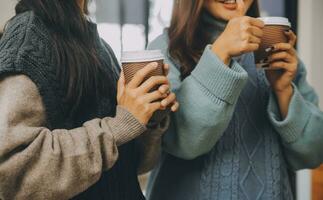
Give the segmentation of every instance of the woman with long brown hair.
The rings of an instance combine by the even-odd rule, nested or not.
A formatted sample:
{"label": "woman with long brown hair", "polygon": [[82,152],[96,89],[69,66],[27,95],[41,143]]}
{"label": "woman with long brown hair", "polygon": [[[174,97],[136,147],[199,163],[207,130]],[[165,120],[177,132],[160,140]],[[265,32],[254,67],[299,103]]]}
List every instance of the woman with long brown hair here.
{"label": "woman with long brown hair", "polygon": [[294,47],[297,37],[290,31],[285,33],[289,42],[276,44],[270,48],[271,54],[268,59],[270,70],[265,71],[256,68],[253,52],[258,49],[263,35],[264,21],[257,19],[259,13],[257,0],[176,0],[171,25],[163,34],[150,44],[149,49],[163,49],[171,67],[169,76],[173,90],[176,94],[181,107],[178,113],[173,114],[169,131],[164,137],[163,144],[164,154],[159,165],[152,174],[148,190],[149,200],[225,200],[294,199],[288,170],[296,170],[318,166],[323,160],[323,114],[318,107],[318,99],[314,89],[307,84],[305,66],[299,61]]}
{"label": "woman with long brown hair", "polygon": [[[16,6],[16,15],[8,22],[0,43],[0,195],[0,200],[66,200],[70,199],[91,200],[139,200],[144,199],[137,177],[139,173],[144,173],[153,167],[160,154],[161,137],[168,125],[168,117],[162,118],[161,123],[147,124],[155,111],[171,106],[173,111],[177,110],[178,105],[175,101],[175,95],[169,92],[169,82],[166,76],[154,76],[145,81],[145,77],[157,68],[157,63],[151,63],[138,72],[127,85],[111,47],[99,37],[96,25],[87,18],[87,0],[19,0]],[[152,91],[157,85],[158,89]]]}

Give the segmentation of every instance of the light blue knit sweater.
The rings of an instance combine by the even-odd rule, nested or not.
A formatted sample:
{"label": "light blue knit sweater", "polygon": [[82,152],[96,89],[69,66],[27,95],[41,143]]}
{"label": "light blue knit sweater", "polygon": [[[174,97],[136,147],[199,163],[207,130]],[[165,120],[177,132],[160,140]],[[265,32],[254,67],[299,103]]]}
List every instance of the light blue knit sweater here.
{"label": "light blue knit sweater", "polygon": [[[165,152],[159,165],[152,173],[148,189],[148,199],[153,200],[257,200],[284,200],[293,199],[289,171],[318,166],[323,160],[323,114],[318,108],[318,99],[316,94],[306,81],[306,71],[304,65],[300,62],[297,76],[294,82],[294,92],[286,119],[281,119],[279,109],[274,95],[271,91],[265,77],[264,71],[256,69],[253,54],[247,54],[233,61],[230,68],[224,65],[208,46],[206,48],[200,60],[190,76],[183,81],[180,80],[179,66],[168,56],[168,37],[166,32],[149,45],[149,49],[162,49],[167,58],[166,63],[170,64],[171,68],[169,77],[174,91],[181,105],[180,111],[173,115],[172,124],[163,141],[163,148]],[[203,17],[210,26],[204,27],[212,31],[215,39],[223,31],[225,24],[209,17]]]}

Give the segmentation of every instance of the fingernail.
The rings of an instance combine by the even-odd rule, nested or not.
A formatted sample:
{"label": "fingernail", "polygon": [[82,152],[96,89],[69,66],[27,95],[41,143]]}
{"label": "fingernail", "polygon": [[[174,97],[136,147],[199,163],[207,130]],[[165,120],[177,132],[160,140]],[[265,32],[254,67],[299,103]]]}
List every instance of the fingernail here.
{"label": "fingernail", "polygon": [[155,68],[159,67],[158,66],[158,63],[157,62],[153,62],[152,64],[151,62],[151,66]]}
{"label": "fingernail", "polygon": [[267,53],[272,51],[276,48],[273,46],[271,46],[266,49],[265,50]]}
{"label": "fingernail", "polygon": [[166,106],[167,105],[167,101],[165,100],[164,99],[161,103],[162,106]]}

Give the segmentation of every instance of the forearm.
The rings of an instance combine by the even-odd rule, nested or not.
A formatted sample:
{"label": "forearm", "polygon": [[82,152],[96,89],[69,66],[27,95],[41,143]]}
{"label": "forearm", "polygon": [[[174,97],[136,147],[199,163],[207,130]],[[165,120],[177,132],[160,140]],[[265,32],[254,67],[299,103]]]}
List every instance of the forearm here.
{"label": "forearm", "polygon": [[279,117],[280,113],[279,106],[272,94],[269,101],[268,112],[269,110],[269,118],[277,132],[281,136],[287,160],[293,169],[297,169],[312,168],[318,166],[323,160],[323,150],[322,146],[323,136],[323,114],[316,105],[303,98],[296,86],[294,86],[294,91],[288,107],[288,112],[285,118]]}
{"label": "forearm", "polygon": [[145,131],[145,127],[141,124],[127,111],[119,107],[117,109],[116,116],[112,118],[96,119],[87,122],[81,127],[70,130],[50,130],[42,126],[46,123],[45,106],[43,106],[42,99],[35,84],[27,77],[23,75],[4,77],[0,82],[0,125],[0,199],[68,199],[85,190],[97,181],[100,177],[102,172],[111,168],[118,158],[118,150],[117,146],[125,143],[135,138]]}
{"label": "forearm", "polygon": [[[230,68],[225,65],[211,50],[209,45],[204,52],[198,64],[192,72],[191,75],[181,82],[173,81],[175,86],[174,91],[180,106],[179,112],[174,113],[174,117],[171,123],[170,133],[164,137],[163,148],[169,153],[184,159],[193,159],[210,151],[221,137],[231,120],[233,112],[239,97],[249,77],[245,71],[237,62],[233,61]],[[175,80],[176,71],[171,70],[171,76],[170,80]]]}
{"label": "forearm", "polygon": [[282,120],[283,119],[287,118],[289,106],[293,95],[293,90],[294,90],[292,85],[289,86],[291,87],[286,88],[286,90],[279,92],[275,92],[275,94],[280,110]]}
{"label": "forearm", "polygon": [[[117,145],[120,145],[136,137],[144,131],[143,127],[139,124],[135,125],[127,118],[131,117],[123,111],[119,111],[116,118],[96,119],[85,123],[83,127],[71,130],[57,130],[51,131],[45,128],[17,127],[1,133],[0,157],[2,161],[0,165],[0,189],[1,195],[8,199],[24,199],[28,198],[37,199],[68,199],[85,190],[97,181],[100,177],[102,172],[111,168],[118,158],[118,152]],[[15,151],[20,148],[19,152]]]}

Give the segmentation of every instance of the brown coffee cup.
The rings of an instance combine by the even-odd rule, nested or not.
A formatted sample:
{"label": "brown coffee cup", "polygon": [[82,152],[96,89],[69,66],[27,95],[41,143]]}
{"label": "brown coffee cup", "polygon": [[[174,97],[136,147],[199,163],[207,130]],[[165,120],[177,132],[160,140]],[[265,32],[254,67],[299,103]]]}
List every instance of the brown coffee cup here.
{"label": "brown coffee cup", "polygon": [[259,48],[255,53],[255,58],[256,66],[259,68],[265,68],[269,66],[268,59],[267,59],[271,54],[273,45],[277,44],[278,43],[287,43],[288,39],[286,35],[285,36],[285,31],[286,31],[290,30],[291,26],[291,24],[287,18],[281,17],[265,17],[261,18],[257,18],[261,20],[265,23],[265,26],[263,30],[263,36],[261,39],[261,43]]}
{"label": "brown coffee cup", "polygon": [[[158,63],[158,65],[157,69],[150,73],[145,79],[146,80],[153,76],[156,76],[165,75],[164,68],[164,56],[160,50],[147,50],[145,51],[133,51],[123,52],[121,57],[121,61],[126,83],[129,83],[137,72],[143,68],[150,63],[154,62]],[[169,113],[170,109],[169,108],[165,111],[156,111],[151,119],[151,122],[156,123],[157,123],[164,119],[165,116]],[[158,86],[154,88],[153,87],[152,91],[157,90]]]}

